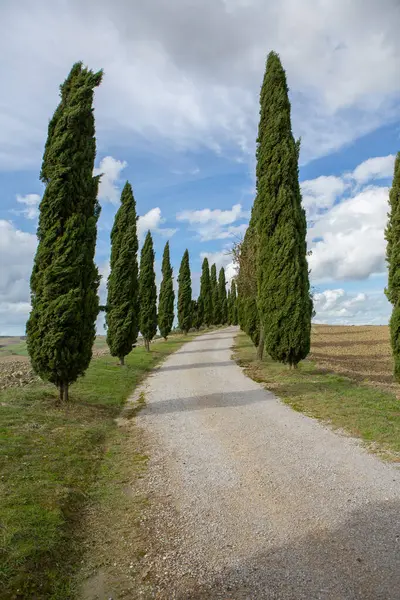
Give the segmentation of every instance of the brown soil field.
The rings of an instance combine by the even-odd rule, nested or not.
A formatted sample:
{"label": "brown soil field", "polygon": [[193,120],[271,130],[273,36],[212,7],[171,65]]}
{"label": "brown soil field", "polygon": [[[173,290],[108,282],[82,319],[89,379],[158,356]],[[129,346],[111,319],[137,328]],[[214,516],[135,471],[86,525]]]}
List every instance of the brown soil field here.
{"label": "brown soil field", "polygon": [[393,377],[393,365],[388,326],[343,326],[313,325],[311,351],[309,358],[325,369],[344,375],[352,379],[393,392],[400,398],[400,384],[395,383]]}

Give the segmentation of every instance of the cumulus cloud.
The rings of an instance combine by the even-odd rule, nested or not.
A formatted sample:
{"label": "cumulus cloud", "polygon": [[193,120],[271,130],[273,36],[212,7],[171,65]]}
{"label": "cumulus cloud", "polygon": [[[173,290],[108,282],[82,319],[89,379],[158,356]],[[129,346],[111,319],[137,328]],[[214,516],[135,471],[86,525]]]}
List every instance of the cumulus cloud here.
{"label": "cumulus cloud", "polygon": [[212,210],[207,208],[206,209],[190,211],[183,211],[177,214],[177,220],[189,222],[191,224],[205,224],[210,222],[214,222],[220,225],[228,225],[234,222],[243,216],[242,208],[240,204],[235,204],[231,210],[224,210],[216,209]]}
{"label": "cumulus cloud", "polygon": [[[0,167],[19,168],[37,163],[42,152],[48,119],[56,107],[58,86],[78,55],[94,68],[105,67],[105,80],[95,95],[98,138],[111,145],[122,139],[137,144],[157,140],[156,151],[166,152],[166,148],[190,149],[207,148],[217,152],[234,149],[234,154],[254,155],[258,112],[258,96],[267,52],[273,48],[280,53],[287,72],[292,96],[295,132],[302,137],[302,158],[307,160],[331,151],[395,118],[398,109],[400,41],[397,31],[399,16],[399,0],[384,0],[383,5],[371,0],[325,2],[284,0],[277,4],[272,0],[221,1],[204,0],[201,11],[185,0],[151,0],[129,3],[124,0],[89,0],[19,1],[4,0],[0,9],[0,43],[7,60],[0,69],[3,90],[0,117]],[[27,105],[25,89],[29,89],[29,111]],[[35,39],[35,49],[32,53],[31,39]]]}
{"label": "cumulus cloud", "polygon": [[346,279],[364,279],[375,273],[382,273],[385,269],[385,253],[386,243],[384,237],[384,229],[387,221],[388,201],[388,188],[371,186],[351,198],[345,199],[319,218],[309,230],[308,235],[312,252],[309,261],[313,280]]}
{"label": "cumulus cloud", "polygon": [[347,292],[343,289],[328,289],[314,294],[314,307],[316,311],[315,323],[341,324],[346,325],[355,324],[386,324],[390,315],[391,308],[389,303],[386,298],[383,290],[378,290],[372,293],[351,293]]}
{"label": "cumulus cloud", "polygon": [[357,183],[364,184],[369,181],[374,180],[389,178],[393,177],[395,157],[394,155],[389,155],[387,156],[371,158],[358,165],[351,175],[351,177],[356,180]]}
{"label": "cumulus cloud", "polygon": [[25,206],[25,208],[19,211],[14,211],[25,216],[28,220],[33,220],[37,218],[39,214],[39,204],[42,198],[37,194],[28,194],[24,196],[18,195],[16,197],[17,202]]}
{"label": "cumulus cloud", "polygon": [[100,162],[100,166],[94,169],[94,175],[101,175],[98,196],[100,200],[114,204],[118,204],[120,197],[120,186],[121,172],[127,165],[126,161],[121,161],[116,159],[111,156],[105,156]]}
{"label": "cumulus cloud", "polygon": [[36,236],[19,230],[10,221],[0,220],[0,254],[2,258],[2,268],[0,272],[0,335],[14,335],[17,327],[19,334],[24,331],[26,319],[29,312],[30,292],[29,282],[32,268],[34,254],[36,249],[37,241]]}
{"label": "cumulus cloud", "polygon": [[312,279],[316,281],[337,279],[336,280],[364,279],[373,274],[385,272],[385,254],[386,244],[384,233],[387,222],[389,187],[379,186],[375,182],[391,177],[393,172],[394,155],[380,157],[373,157],[358,165],[352,173],[345,173],[340,177],[321,177],[301,183],[303,200],[309,222],[308,237],[308,245],[312,252],[309,258]]}
{"label": "cumulus cloud", "polygon": [[162,227],[162,224],[165,223],[165,219],[162,216],[160,207],[155,207],[147,212],[145,215],[139,217],[138,222],[138,235],[141,239],[144,237],[148,230],[155,232],[165,237],[170,238],[176,233],[177,229],[175,228],[168,228]]}
{"label": "cumulus cloud", "polygon": [[303,181],[301,184],[303,205],[310,219],[318,212],[331,208],[334,204],[337,198],[341,196],[349,185],[342,178],[333,176],[321,176],[315,179]]}
{"label": "cumulus cloud", "polygon": [[236,237],[240,238],[244,233],[247,227],[245,223],[234,225],[236,221],[249,218],[249,211],[243,211],[241,204],[236,204],[230,210],[212,209],[207,208],[199,210],[186,210],[181,212],[176,215],[177,220],[183,222],[187,222],[192,230],[196,231],[199,236],[201,241],[206,241],[232,238]]}

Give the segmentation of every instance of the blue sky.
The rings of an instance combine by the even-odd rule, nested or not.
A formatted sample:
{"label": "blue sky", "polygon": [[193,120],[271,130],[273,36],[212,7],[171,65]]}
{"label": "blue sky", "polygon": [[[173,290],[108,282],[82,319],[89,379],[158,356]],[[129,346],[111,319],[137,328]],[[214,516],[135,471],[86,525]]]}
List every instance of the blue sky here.
{"label": "blue sky", "polygon": [[398,0],[360,0],[331,2],[283,0],[279,5],[271,0],[204,0],[199,4],[182,0],[146,0],[146,4],[117,0],[39,0],[3,1],[0,8],[0,41],[5,59],[0,65],[2,96],[0,102],[0,244],[2,259],[0,282],[0,335],[22,335],[29,310],[29,279],[36,242],[37,209],[43,190],[38,178],[48,122],[58,102],[58,88],[76,59],[95,69],[104,68],[104,82],[96,93],[97,171],[103,173],[99,196],[102,207],[96,259],[103,277],[100,293],[105,299],[109,252],[109,235],[122,186],[127,179],[133,184],[142,233],[149,227],[154,235],[158,280],[163,246],[169,238],[175,274],[186,246],[190,251],[194,293],[198,294],[200,264],[205,254],[233,275],[229,248],[244,233],[254,196],[255,146],[258,118],[258,97],[267,53],[272,49],[280,53],[290,88],[294,134],[302,138],[300,175],[309,225],[308,241],[318,323],[386,323],[391,311],[383,292],[386,280],[384,228],[395,153],[400,150],[400,40],[397,34],[400,12]]}

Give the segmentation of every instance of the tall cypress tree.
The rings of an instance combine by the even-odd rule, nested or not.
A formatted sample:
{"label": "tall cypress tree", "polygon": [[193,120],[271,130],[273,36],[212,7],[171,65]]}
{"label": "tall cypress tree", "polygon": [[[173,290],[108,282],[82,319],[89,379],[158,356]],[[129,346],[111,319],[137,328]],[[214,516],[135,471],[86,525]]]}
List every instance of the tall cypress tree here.
{"label": "tall cypress tree", "polygon": [[204,319],[204,323],[208,328],[213,322],[212,295],[210,277],[210,272],[208,259],[204,258],[202,265],[202,270],[200,290],[200,297],[202,298]]}
{"label": "tall cypress tree", "polygon": [[171,332],[174,318],[174,302],[175,296],[173,286],[173,270],[170,261],[170,257],[169,242],[167,241],[164,250],[162,264],[162,273],[163,277],[160,288],[158,311],[158,323],[161,335],[166,339]]}
{"label": "tall cypress tree", "polygon": [[260,343],[260,322],[257,304],[257,266],[256,262],[257,254],[257,250],[256,237],[257,239],[255,212],[255,206],[253,206],[251,219],[243,240],[239,246],[238,251],[238,264],[239,268],[237,278],[237,290],[238,294],[237,303],[238,321],[241,327],[252,340],[255,346],[259,346],[259,351],[264,349],[264,343]]}
{"label": "tall cypress tree", "polygon": [[257,261],[258,307],[267,351],[273,359],[294,366],[309,353],[310,345],[312,304],[310,296],[306,241],[306,217],[302,207],[298,173],[298,162],[299,146],[294,139],[291,127],[290,105],[286,77],[278,55],[272,51],[268,57],[260,98],[260,119],[257,143],[257,194],[255,203],[257,236]]}
{"label": "tall cypress tree", "polygon": [[188,250],[186,249],[183,256],[180,267],[178,279],[178,324],[180,329],[186,334],[190,330],[192,323],[192,297],[191,276]]}
{"label": "tall cypress tree", "polygon": [[223,267],[219,271],[218,288],[218,295],[220,307],[220,324],[226,324],[228,320],[227,294],[226,289],[226,284],[225,271]]}
{"label": "tall cypress tree", "polygon": [[388,277],[388,285],[385,291],[387,296],[393,307],[390,323],[390,329],[392,350],[394,361],[394,374],[397,380],[400,380],[400,151],[396,157],[392,187],[389,194],[389,203],[390,209],[386,231],[387,249]]}
{"label": "tall cypress tree", "polygon": [[228,290],[227,295],[227,321],[228,325],[232,325],[232,309],[231,296],[231,292],[232,291]]}
{"label": "tall cypress tree", "polygon": [[157,293],[155,280],[154,261],[155,257],[152,237],[150,231],[148,231],[141,253],[139,280],[140,326],[140,331],[143,337],[147,352],[150,350],[150,343],[157,331]]}
{"label": "tall cypress tree", "polygon": [[221,310],[218,285],[217,276],[216,264],[212,264],[210,272],[210,281],[212,297],[212,311],[213,309],[212,317],[212,321],[214,325],[219,325],[221,322]]}
{"label": "tall cypress tree", "polygon": [[40,206],[40,215],[37,233],[38,243],[31,279],[31,300],[32,308],[27,324],[27,344],[33,367],[38,374],[58,387],[60,400],[68,401],[69,385],[85,372],[90,362],[96,331],[95,326],[99,308],[98,289],[100,278],[94,260],[98,220],[100,208],[97,198],[99,177],[92,177],[96,152],[95,129],[93,106],[94,89],[101,84],[102,72],[94,73],[77,63],[60,89],[61,101],[49,124],[47,141],[40,176],[46,187]]}
{"label": "tall cypress tree", "polygon": [[235,279],[232,279],[231,284],[230,296],[231,298],[231,324],[236,326],[237,324],[238,326],[238,310],[237,299],[236,284]]}
{"label": "tall cypress tree", "polygon": [[121,204],[116,214],[111,235],[111,246],[110,273],[107,286],[108,291],[106,317],[107,331],[107,342],[109,346],[111,355],[120,358],[120,364],[124,365],[124,357],[130,353],[134,344],[136,343],[139,329],[139,299],[138,276],[138,261],[137,256],[138,248],[136,204],[130,183],[126,182],[121,195]]}
{"label": "tall cypress tree", "polygon": [[198,298],[197,303],[196,324],[194,325],[198,331],[204,323],[204,303],[201,294]]}
{"label": "tall cypress tree", "polygon": [[198,330],[197,324],[198,326],[198,302],[192,298],[191,303],[191,327],[193,327]]}

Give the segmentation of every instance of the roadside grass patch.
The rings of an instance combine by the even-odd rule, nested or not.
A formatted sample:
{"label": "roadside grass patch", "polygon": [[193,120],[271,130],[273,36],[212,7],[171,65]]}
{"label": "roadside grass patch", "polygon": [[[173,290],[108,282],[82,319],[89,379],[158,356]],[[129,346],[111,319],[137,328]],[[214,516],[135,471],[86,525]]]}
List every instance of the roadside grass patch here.
{"label": "roadside grass patch", "polygon": [[375,452],[383,458],[398,462],[400,461],[400,403],[394,394],[359,383],[341,375],[321,369],[312,360],[306,360],[300,363],[297,369],[290,370],[287,366],[275,362],[267,355],[263,361],[257,360],[256,349],[246,334],[240,332],[236,338],[234,348],[234,358],[244,369],[247,375],[273,392],[283,401],[295,410],[329,424],[332,428],[341,430],[352,436],[360,438]]}
{"label": "roadside grass patch", "polygon": [[[1,599],[42,599],[63,600],[74,597],[73,582],[76,568],[82,557],[83,545],[80,529],[85,506],[101,495],[95,481],[101,476],[104,492],[112,494],[106,483],[118,477],[118,460],[126,460],[118,454],[122,434],[114,421],[130,393],[152,368],[191,337],[175,336],[170,340],[152,345],[152,351],[148,354],[143,347],[136,348],[127,358],[125,367],[120,367],[110,355],[94,358],[85,376],[71,387],[71,403],[67,406],[56,406],[57,392],[53,386],[40,382],[23,387],[0,390],[0,585]],[[145,459],[136,454],[137,465],[142,465]]]}

